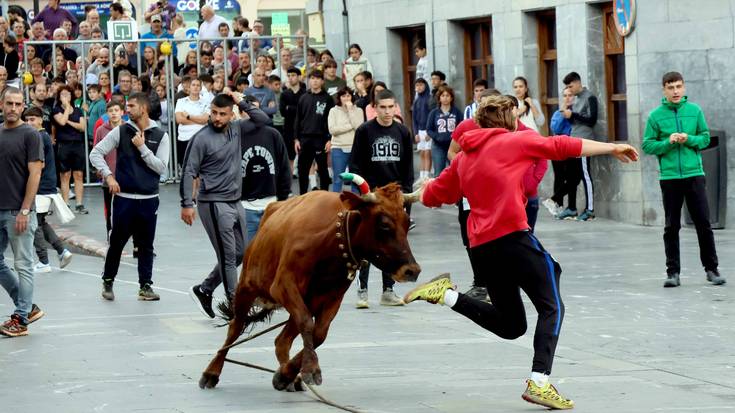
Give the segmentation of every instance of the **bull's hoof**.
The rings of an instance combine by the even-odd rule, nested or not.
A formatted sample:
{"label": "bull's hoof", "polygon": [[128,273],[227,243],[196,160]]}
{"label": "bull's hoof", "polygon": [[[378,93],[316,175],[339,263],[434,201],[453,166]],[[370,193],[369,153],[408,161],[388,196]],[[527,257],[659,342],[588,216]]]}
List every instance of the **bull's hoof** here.
{"label": "bull's hoof", "polygon": [[290,383],[286,389],[287,392],[301,392],[305,391],[305,388],[300,378],[297,378],[294,382]]}
{"label": "bull's hoof", "polygon": [[301,372],[301,377],[304,383],[308,384],[309,385],[321,385],[322,383],[322,378],[321,371],[317,369],[313,373],[309,373]]}
{"label": "bull's hoof", "polygon": [[278,371],[274,375],[272,381],[273,388],[279,391],[287,390],[292,381],[290,380],[284,375]]}
{"label": "bull's hoof", "polygon": [[204,372],[201,377],[199,381],[199,386],[202,390],[206,388],[209,389],[214,388],[218,383],[219,379],[219,375],[211,373]]}

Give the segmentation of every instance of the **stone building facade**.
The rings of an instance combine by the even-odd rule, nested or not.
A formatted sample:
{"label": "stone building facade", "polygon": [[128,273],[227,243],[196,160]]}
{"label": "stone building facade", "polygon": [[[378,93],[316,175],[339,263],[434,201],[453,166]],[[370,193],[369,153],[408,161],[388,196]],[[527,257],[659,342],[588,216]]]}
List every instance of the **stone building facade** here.
{"label": "stone building facade", "polygon": [[[597,95],[601,104],[597,132],[599,141],[625,140],[639,148],[648,114],[661,102],[661,75],[668,71],[679,71],[685,76],[689,100],[702,106],[711,129],[725,132],[730,149],[725,169],[730,178],[727,190],[727,221],[735,224],[735,123],[731,113],[735,107],[730,83],[735,76],[732,66],[735,61],[735,0],[704,0],[694,3],[683,0],[638,0],[633,31],[625,38],[617,34],[612,19],[614,1],[553,0],[346,0],[346,17],[342,2],[309,0],[306,13],[322,11],[327,47],[340,59],[344,59],[348,43],[359,43],[371,62],[377,79],[384,80],[400,97],[402,107],[410,104],[412,73],[412,42],[422,38],[428,46],[430,66],[447,74],[447,81],[457,92],[459,104],[465,104],[474,78],[483,77],[504,93],[510,93],[513,78],[523,75],[527,78],[534,97],[541,100],[548,114],[554,111],[564,75],[572,70],[581,74],[584,84]],[[661,225],[663,216],[656,158],[644,155],[642,162],[632,165],[622,165],[610,159],[596,159],[593,165],[595,184],[595,211],[597,215],[635,224]],[[542,193],[548,193],[551,171],[544,182]]]}

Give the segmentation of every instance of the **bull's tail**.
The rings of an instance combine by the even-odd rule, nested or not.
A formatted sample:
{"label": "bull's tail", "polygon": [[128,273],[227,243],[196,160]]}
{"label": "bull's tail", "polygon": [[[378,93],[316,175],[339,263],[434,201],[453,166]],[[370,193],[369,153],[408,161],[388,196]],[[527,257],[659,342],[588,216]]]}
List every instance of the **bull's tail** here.
{"label": "bull's tail", "polygon": [[[272,314],[275,310],[274,308],[265,307],[261,307],[254,305],[249,308],[243,324],[243,333],[251,330],[254,325],[258,323],[270,321]],[[218,310],[220,314],[220,318],[226,322],[216,326],[220,327],[228,325],[230,321],[234,319],[235,315],[232,301],[228,300],[223,300],[218,305]]]}

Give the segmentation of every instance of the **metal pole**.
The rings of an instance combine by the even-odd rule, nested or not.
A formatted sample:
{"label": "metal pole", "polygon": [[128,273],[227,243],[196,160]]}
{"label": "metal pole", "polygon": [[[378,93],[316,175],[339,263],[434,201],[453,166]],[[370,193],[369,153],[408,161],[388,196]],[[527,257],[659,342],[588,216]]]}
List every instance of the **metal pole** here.
{"label": "metal pole", "polygon": [[[180,180],[180,175],[177,167],[178,163],[178,156],[176,148],[177,136],[177,127],[175,121],[175,91],[174,78],[175,76],[173,70],[167,70],[166,72],[168,76],[167,81],[167,100],[170,94],[170,99],[167,107],[167,111],[169,115],[169,129],[171,133],[169,134],[172,150],[172,155],[173,162],[170,169],[172,171],[171,175],[176,180]],[[170,58],[173,65],[173,57],[171,54]]]}
{"label": "metal pole", "polygon": [[[280,42],[281,38],[277,36],[276,41],[276,68],[275,70],[279,73],[281,72],[281,68],[280,47]],[[282,82],[285,83],[285,79],[281,79]]]}
{"label": "metal pole", "polygon": [[199,73],[200,67],[200,43],[199,38],[197,38],[196,45],[196,60],[197,74]]}
{"label": "metal pole", "polygon": [[228,47],[227,43],[228,43],[227,39],[225,38],[222,43],[224,47],[224,74],[225,72],[224,86],[227,87],[229,82],[228,81],[228,66],[229,60]]}
{"label": "metal pole", "polygon": [[56,44],[52,44],[52,66],[53,76],[54,78],[57,76],[57,72],[56,53]]}
{"label": "metal pole", "polygon": [[140,49],[140,44],[136,47],[137,49],[137,54],[136,52],[137,58],[137,66],[138,78],[140,79],[142,65],[141,62],[142,53]]}
{"label": "metal pole", "polygon": [[[83,118],[82,118],[85,123],[84,133],[85,151],[85,168],[86,182],[91,183],[90,179],[89,156],[89,132],[87,129],[89,123],[88,120],[88,113],[83,109],[87,102],[86,69],[83,69],[81,75],[77,74],[81,79],[83,91],[82,102],[82,108]],[[82,62],[84,66],[85,56],[84,44],[82,44],[81,52]]]}
{"label": "metal pole", "polygon": [[[20,82],[23,88],[24,89],[26,102],[31,102],[30,100],[30,96],[29,85],[26,85],[23,78],[21,78],[21,82]],[[24,72],[22,76],[24,77],[24,76],[26,72],[30,73],[30,69],[28,63],[28,58],[27,53],[23,53],[24,65]],[[38,48],[34,45],[34,50]]]}

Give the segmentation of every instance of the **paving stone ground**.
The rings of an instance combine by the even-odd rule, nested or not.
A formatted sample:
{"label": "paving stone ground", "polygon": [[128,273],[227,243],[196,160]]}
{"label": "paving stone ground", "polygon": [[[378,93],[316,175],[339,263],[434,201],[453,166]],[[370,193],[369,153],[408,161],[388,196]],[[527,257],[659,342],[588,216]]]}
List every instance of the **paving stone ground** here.
{"label": "paving stone ground", "polygon": [[[200,390],[197,385],[200,374],[226,335],[199,313],[185,291],[202,278],[214,264],[214,253],[199,222],[190,228],[180,222],[176,186],[164,187],[156,241],[155,286],[163,299],[159,302],[138,302],[135,260],[125,257],[115,286],[116,302],[104,302],[100,297],[102,258],[77,255],[67,269],[37,276],[35,300],[48,314],[32,326],[28,337],[0,340],[0,412],[332,412],[337,410],[314,401],[308,393],[283,393],[272,390],[270,374],[227,364],[216,390]],[[536,234],[564,268],[560,289],[567,308],[552,379],[561,391],[576,401],[578,412],[735,412],[735,277],[724,287],[709,286],[700,267],[694,230],[682,230],[682,287],[662,289],[664,255],[660,227],[639,227],[600,219],[588,223],[554,221],[542,211]],[[499,339],[449,309],[420,302],[399,308],[379,307],[380,276],[370,279],[370,309],[355,310],[356,286],[351,287],[324,346],[318,350],[325,383],[318,389],[331,400],[370,412],[531,412],[543,410],[520,399],[529,370],[535,311],[526,299],[530,332],[514,342]],[[464,291],[472,281],[453,206],[433,211],[419,206],[414,209],[418,226],[410,235],[411,246],[423,270],[420,281],[447,270]],[[233,357],[271,367],[276,366],[271,333],[232,351]],[[104,222],[97,206],[90,215],[77,218],[67,229],[104,242]],[[734,275],[735,230],[715,232],[723,274]],[[99,188],[91,188],[87,206],[102,205]],[[0,314],[10,314],[13,308],[4,293],[0,295]],[[413,285],[397,285],[398,294],[406,293]],[[286,319],[285,314],[276,313],[273,323]]]}

